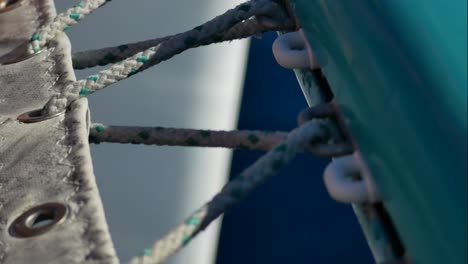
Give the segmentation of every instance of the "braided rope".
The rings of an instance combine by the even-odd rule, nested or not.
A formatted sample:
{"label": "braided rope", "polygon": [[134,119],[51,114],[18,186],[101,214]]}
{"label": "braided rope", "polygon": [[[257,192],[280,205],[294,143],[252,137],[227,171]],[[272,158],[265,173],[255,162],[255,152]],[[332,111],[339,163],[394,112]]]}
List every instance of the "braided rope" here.
{"label": "braided rope", "polygon": [[80,80],[70,84],[64,89],[62,94],[55,95],[49,100],[42,110],[42,115],[50,115],[58,113],[64,110],[68,104],[81,96],[86,96],[145,69],[168,59],[188,49],[202,45],[206,43],[215,43],[223,40],[223,34],[237,24],[254,16],[267,16],[267,23],[278,17],[287,18],[279,5],[269,0],[251,0],[232,9],[204,24],[186,32],[176,35],[157,45],[136,54],[114,65],[108,69],[91,76],[84,80]]}
{"label": "braided rope", "polygon": [[152,264],[161,263],[180,249],[193,239],[199,232],[203,230],[214,220],[224,212],[238,202],[254,189],[271,176],[275,174],[298,153],[302,152],[311,141],[316,142],[328,137],[329,132],[326,126],[318,121],[314,120],[305,123],[300,127],[293,130],[288,134],[287,138],[270,151],[263,156],[234,179],[225,185],[223,189],[206,204],[189,216],[184,222],[173,229],[162,238],[153,244],[152,248],[144,250],[144,255],[133,258],[130,263],[133,264]]}
{"label": "braided rope", "polygon": [[[213,43],[256,35],[268,30],[286,29],[292,26],[291,21],[280,6],[271,0],[251,0],[232,9],[204,24],[186,32],[165,38],[94,51],[84,55],[86,65],[94,65],[120,61],[111,67],[85,79],[70,83],[61,94],[52,97],[42,110],[42,114],[49,115],[63,111],[70,103],[81,96],[85,96],[168,59],[188,49]],[[227,209],[238,202],[257,186],[274,174],[298,153],[303,151],[311,144],[322,143],[327,139],[329,132],[323,124],[317,121],[310,121],[289,133],[286,138],[284,133],[271,136],[259,131],[248,131],[232,133],[224,131],[208,131],[213,137],[204,132],[193,130],[176,130],[166,129],[173,139],[178,132],[183,133],[176,139],[187,145],[197,145],[194,133],[198,133],[197,139],[205,138],[204,144],[219,146],[227,134],[233,140],[229,143],[236,147],[243,145],[253,148],[269,149],[280,140],[284,140],[228,184],[209,202],[196,211],[182,224],[178,226],[153,245],[152,249],[145,250],[145,254],[134,258],[131,263],[161,263],[181,248]],[[53,38],[71,25],[75,24],[83,17],[104,4],[107,0],[85,0],[78,5],[57,16],[52,23],[45,25],[33,35],[28,49],[30,53],[38,52]],[[97,133],[90,135],[99,141],[105,134],[109,140],[124,140],[138,143],[161,142],[155,135],[155,130],[151,132],[126,128],[118,130],[114,127],[108,130],[121,133],[120,139],[114,139],[112,134],[102,133],[107,129],[102,125],[95,125],[91,128]],[[263,141],[258,143],[260,135]],[[104,127],[104,131],[100,131],[100,127]],[[88,58],[94,54],[94,58]]]}
{"label": "braided rope", "polygon": [[[73,67],[76,69],[83,69],[98,66],[103,66],[111,63],[115,63],[123,60],[135,54],[136,53],[158,45],[177,35],[163,37],[134,43],[129,43],[113,47],[109,47],[100,49],[90,50],[74,53],[72,58],[73,62]],[[294,29],[294,25],[291,20],[281,18],[284,17],[280,11],[279,13],[278,19],[272,21],[272,23],[265,23],[263,17],[255,17],[241,22],[237,24],[222,35],[222,39],[218,40],[217,42],[231,41],[237,39],[241,39],[256,35],[259,35],[268,31],[281,31]],[[214,42],[210,40],[200,44],[198,46],[209,45]]]}
{"label": "braided rope", "polygon": [[[90,143],[99,144],[103,142],[127,144],[143,144],[148,145],[171,146],[208,147],[220,147],[234,149],[269,151],[287,137],[287,132],[274,131],[257,131],[245,130],[221,131],[190,129],[155,127],[107,126],[99,123],[95,123],[90,126],[89,139]],[[353,150],[346,144],[317,144],[312,144],[306,145],[306,150],[312,152],[314,155],[328,157],[346,154]],[[325,142],[325,139],[320,140]]]}
{"label": "braided rope", "polygon": [[87,78],[72,83],[65,87],[63,94],[60,94],[52,97],[43,108],[42,113],[46,115],[51,115],[63,111],[71,102],[80,97],[86,96],[112,84],[121,80],[125,79],[134,74],[141,68],[148,59],[156,53],[158,47],[154,48],[153,47],[141,52],[140,52],[121,62],[115,64],[109,68],[99,72],[98,74],[88,76]]}
{"label": "braided rope", "polygon": [[83,0],[73,7],[68,9],[64,12],[57,15],[52,22],[45,25],[40,28],[32,35],[28,49],[28,52],[32,54],[41,51],[48,42],[56,37],[60,33],[67,30],[71,26],[77,23],[84,17],[111,0]]}
{"label": "braided rope", "polygon": [[153,127],[135,127],[113,126],[106,126],[102,124],[96,123],[91,125],[89,138],[91,143],[99,143],[104,142],[155,145],[182,146],[213,147],[218,147],[268,151],[286,138],[287,132],[251,131],[219,131],[175,128]]}
{"label": "braided rope", "polygon": [[254,16],[278,17],[278,13],[283,14],[283,20],[279,20],[282,22],[287,18],[281,6],[271,0],[251,0],[237,6],[214,18],[213,19],[182,34],[177,35],[165,42],[161,44],[159,55],[151,58],[142,68],[141,71],[160,62],[167,60],[180,53],[188,49],[199,46],[207,42],[215,43],[221,41],[224,33],[237,24]]}

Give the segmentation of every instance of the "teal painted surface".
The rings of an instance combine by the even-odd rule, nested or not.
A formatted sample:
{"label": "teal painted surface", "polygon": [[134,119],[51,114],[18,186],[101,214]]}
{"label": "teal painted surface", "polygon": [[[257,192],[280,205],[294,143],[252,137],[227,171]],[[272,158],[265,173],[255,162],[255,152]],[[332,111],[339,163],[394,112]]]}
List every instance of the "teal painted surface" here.
{"label": "teal painted surface", "polygon": [[[376,209],[374,207],[363,204],[352,204],[353,210],[357,218],[370,249],[376,263],[389,263],[398,259],[398,257],[393,250],[387,235],[387,230],[384,229],[380,219],[377,215]],[[294,71],[301,88],[307,101],[309,106],[314,106],[327,103],[325,96],[321,91],[318,83],[311,71],[308,69],[295,69]],[[335,136],[339,136],[338,128],[336,127],[331,128],[336,132]]]}
{"label": "teal painted surface", "polygon": [[353,204],[353,209],[366,238],[367,241],[374,258],[375,263],[379,264],[386,263],[391,263],[399,260],[399,256],[396,255],[392,248],[390,240],[384,226],[380,220],[377,216],[374,209],[369,205],[361,204],[363,205]]}
{"label": "teal painted surface", "polygon": [[466,16],[467,4],[465,0],[443,1],[402,0],[372,1],[339,1],[295,0],[295,9],[311,45],[316,50],[326,76],[347,120],[353,136],[357,142],[384,197],[385,204],[414,263],[467,263],[467,61],[467,35]]}

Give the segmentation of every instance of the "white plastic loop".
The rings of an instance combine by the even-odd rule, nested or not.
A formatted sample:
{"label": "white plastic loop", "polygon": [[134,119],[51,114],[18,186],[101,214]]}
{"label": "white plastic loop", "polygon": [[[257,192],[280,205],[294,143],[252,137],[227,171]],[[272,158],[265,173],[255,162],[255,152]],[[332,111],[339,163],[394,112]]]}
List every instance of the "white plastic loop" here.
{"label": "white plastic loop", "polygon": [[306,38],[302,29],[298,30],[300,31],[287,33],[278,37],[274,42],[272,48],[274,56],[278,64],[284,67],[289,69],[302,68],[306,68],[315,69],[320,67],[316,57],[309,44]]}
{"label": "white plastic loop", "polygon": [[[370,200],[370,191],[356,160],[352,155],[347,156],[334,159],[327,167],[324,172],[324,177],[325,185],[331,197],[340,202],[349,203],[362,203]],[[360,177],[356,179],[351,178],[355,175]]]}

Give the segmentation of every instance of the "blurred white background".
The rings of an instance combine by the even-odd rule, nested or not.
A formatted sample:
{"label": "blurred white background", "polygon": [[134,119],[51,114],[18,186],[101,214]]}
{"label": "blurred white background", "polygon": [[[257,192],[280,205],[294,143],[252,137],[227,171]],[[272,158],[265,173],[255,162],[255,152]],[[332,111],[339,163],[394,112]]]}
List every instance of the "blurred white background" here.
{"label": "blurred white background", "polygon": [[[112,237],[121,262],[126,262],[133,256],[139,254],[176,224],[180,223],[189,213],[208,200],[220,189],[226,180],[230,162],[231,152],[226,150],[172,147],[102,144],[91,147],[95,171]],[[245,40],[193,49],[89,97],[93,121],[111,125],[159,126],[216,129],[233,129],[236,125],[249,42]],[[67,32],[74,51],[105,47],[178,33],[192,28],[220,14],[242,1],[236,0],[184,0],[166,1],[152,0],[124,1],[112,1],[86,18]],[[214,263],[219,221],[204,232],[175,257],[168,263]],[[58,13],[77,3],[63,0],[56,2]],[[77,71],[77,78],[82,78],[100,69]]]}

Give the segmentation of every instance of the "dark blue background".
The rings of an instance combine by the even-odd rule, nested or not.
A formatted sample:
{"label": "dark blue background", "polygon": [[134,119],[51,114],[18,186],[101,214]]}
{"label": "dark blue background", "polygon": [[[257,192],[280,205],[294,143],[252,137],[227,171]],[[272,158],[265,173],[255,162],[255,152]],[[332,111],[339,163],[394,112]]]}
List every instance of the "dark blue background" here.
{"label": "dark blue background", "polygon": [[[282,170],[280,174],[273,177],[250,195],[241,203],[225,214],[222,228],[217,260],[217,264],[286,263],[374,263],[361,230],[350,206],[333,201],[326,191],[322,178],[322,172],[329,160],[314,157],[310,154],[302,154]],[[292,71],[280,67],[272,57],[271,46],[276,34],[271,33],[264,35],[262,40],[252,39],[238,129],[290,130],[296,126],[296,116],[299,111],[308,106]],[[256,160],[263,153],[238,150],[234,153],[230,175],[236,175]]]}

